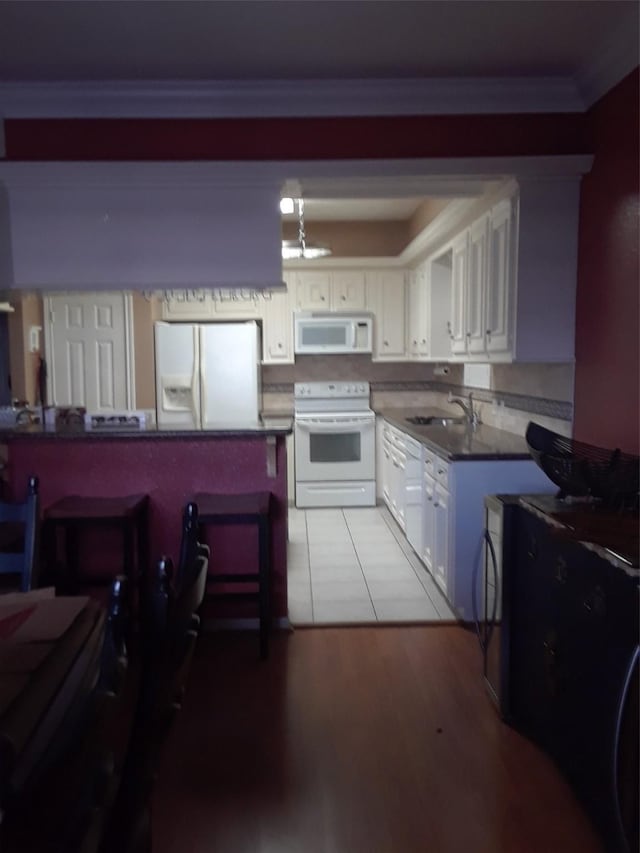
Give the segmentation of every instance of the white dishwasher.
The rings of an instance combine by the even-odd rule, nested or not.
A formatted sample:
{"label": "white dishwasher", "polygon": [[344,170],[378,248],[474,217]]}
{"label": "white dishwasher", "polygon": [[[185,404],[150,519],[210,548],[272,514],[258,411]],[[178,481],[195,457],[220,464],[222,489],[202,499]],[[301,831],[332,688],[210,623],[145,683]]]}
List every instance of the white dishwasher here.
{"label": "white dishwasher", "polygon": [[405,477],[405,534],[409,543],[418,556],[422,555],[423,540],[423,445],[404,433],[406,458]]}

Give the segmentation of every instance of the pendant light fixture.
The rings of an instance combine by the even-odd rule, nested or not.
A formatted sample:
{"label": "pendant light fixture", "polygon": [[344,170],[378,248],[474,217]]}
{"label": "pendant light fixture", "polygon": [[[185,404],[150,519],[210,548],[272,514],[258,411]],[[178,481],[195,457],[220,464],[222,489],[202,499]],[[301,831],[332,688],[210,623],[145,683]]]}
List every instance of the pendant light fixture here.
{"label": "pendant light fixture", "polygon": [[282,257],[284,260],[305,259],[315,259],[325,257],[331,254],[331,249],[323,245],[309,242],[306,237],[304,218],[304,202],[302,198],[298,198],[295,200],[298,210],[298,235],[297,240],[282,240]]}

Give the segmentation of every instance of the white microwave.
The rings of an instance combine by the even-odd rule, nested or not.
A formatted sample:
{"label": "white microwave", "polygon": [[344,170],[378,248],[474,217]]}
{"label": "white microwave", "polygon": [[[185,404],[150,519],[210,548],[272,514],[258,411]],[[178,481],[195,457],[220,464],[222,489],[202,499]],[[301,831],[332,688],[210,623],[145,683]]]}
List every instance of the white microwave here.
{"label": "white microwave", "polygon": [[372,315],[364,313],[352,314],[324,312],[297,312],[294,316],[294,350],[296,354],[319,354],[372,353]]}

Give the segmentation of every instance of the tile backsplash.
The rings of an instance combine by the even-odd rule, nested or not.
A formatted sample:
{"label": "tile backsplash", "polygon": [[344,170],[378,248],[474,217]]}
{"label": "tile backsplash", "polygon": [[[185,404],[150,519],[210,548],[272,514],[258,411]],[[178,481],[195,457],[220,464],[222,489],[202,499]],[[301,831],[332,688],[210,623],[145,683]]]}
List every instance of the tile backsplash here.
{"label": "tile backsplash", "polygon": [[406,407],[435,407],[448,411],[447,395],[450,391],[457,396],[473,393],[483,423],[512,432],[523,434],[530,419],[564,435],[572,435],[574,364],[492,364],[490,389],[476,389],[463,385],[463,364],[448,364],[446,376],[435,372],[438,365],[429,363],[391,362],[372,362],[369,356],[358,356],[314,356],[298,357],[293,365],[267,365],[263,367],[263,407],[267,412],[293,412],[293,383],[300,381],[337,381],[362,380],[371,382],[371,406],[375,409]]}

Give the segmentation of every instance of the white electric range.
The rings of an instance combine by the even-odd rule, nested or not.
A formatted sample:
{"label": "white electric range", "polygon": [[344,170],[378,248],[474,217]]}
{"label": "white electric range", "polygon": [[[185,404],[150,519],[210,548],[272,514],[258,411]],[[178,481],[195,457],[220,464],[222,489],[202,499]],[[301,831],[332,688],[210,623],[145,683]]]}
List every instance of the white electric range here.
{"label": "white electric range", "polygon": [[369,404],[370,391],[369,382],[312,382],[294,383],[296,507],[374,506],[376,501],[375,474],[375,415]]}

